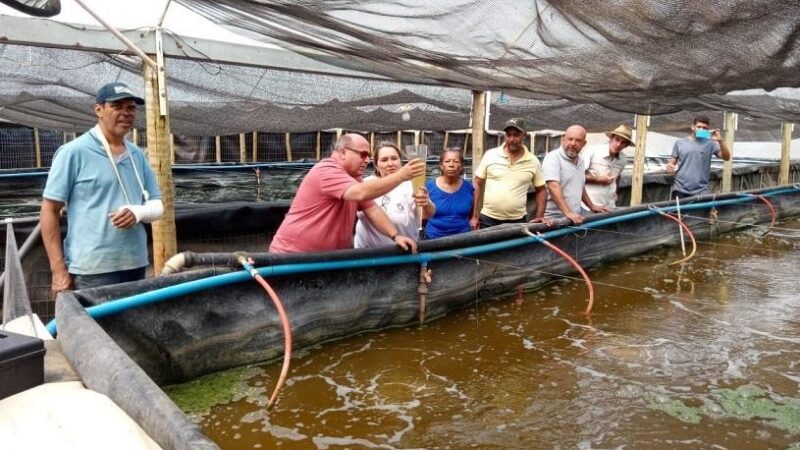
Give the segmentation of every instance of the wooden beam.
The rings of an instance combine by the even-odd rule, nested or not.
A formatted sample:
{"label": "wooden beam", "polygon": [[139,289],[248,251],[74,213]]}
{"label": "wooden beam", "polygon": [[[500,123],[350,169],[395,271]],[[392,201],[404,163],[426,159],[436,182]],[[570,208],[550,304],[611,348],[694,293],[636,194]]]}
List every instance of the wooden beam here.
{"label": "wooden beam", "polygon": [[725,133],[724,137],[725,143],[731,154],[731,159],[723,162],[723,171],[721,191],[723,193],[731,192],[732,188],[732,164],[734,149],[735,133],[737,118],[737,114],[735,113],[726,111],[724,114],[724,125]]}
{"label": "wooden beam", "polygon": [[445,131],[443,146],[443,151],[447,149],[448,148],[449,132],[447,131]]}
{"label": "wooden beam", "polygon": [[397,132],[396,145],[400,148],[402,149],[402,130],[398,130]]}
{"label": "wooden beam", "polygon": [[316,160],[318,161],[322,159],[321,156],[321,133],[319,130],[316,134]]}
{"label": "wooden beam", "polygon": [[472,91],[473,96],[472,111],[472,135],[473,139],[472,152],[472,160],[475,168],[481,159],[484,151],[484,145],[486,125],[486,110],[487,106],[486,102],[487,96],[485,91]]}
{"label": "wooden beam", "polygon": [[42,166],[41,145],[40,140],[40,136],[38,128],[33,128],[34,139],[35,153],[36,164],[36,168],[41,168]]}
{"label": "wooden beam", "polygon": [[221,136],[217,135],[216,137],[215,135],[215,158],[217,163],[221,163],[222,161],[222,153]]}
{"label": "wooden beam", "polygon": [[170,133],[169,136],[169,142],[170,156],[171,164],[175,165],[175,141],[174,134]]}
{"label": "wooden beam", "polygon": [[148,155],[150,163],[156,175],[162,195],[162,202],[164,206],[164,213],[160,219],[152,223],[152,230],[154,273],[160,273],[167,259],[177,253],[174,205],[174,186],[172,178],[172,160],[174,152],[170,149],[169,116],[161,114],[159,107],[159,94],[158,75],[156,69],[147,64],[142,64],[145,89]]}
{"label": "wooden beam", "polygon": [[239,136],[239,155],[240,163],[246,163],[247,161],[246,135],[245,133],[240,133]]}
{"label": "wooden beam", "polygon": [[139,134],[137,129],[133,127],[132,132],[132,140],[134,144],[138,146],[139,144]]}
{"label": "wooden beam", "polygon": [[253,155],[252,161],[257,163],[258,159],[258,132],[253,130],[252,134],[253,138],[252,149],[252,157]]}
{"label": "wooden beam", "polygon": [[636,128],[635,149],[633,171],[631,186],[630,206],[636,206],[642,204],[643,192],[644,172],[645,160],[646,140],[649,121],[649,115],[642,115],[636,114]]}
{"label": "wooden beam", "polygon": [[288,161],[292,161],[293,159],[292,149],[291,144],[291,133],[287,132],[285,134],[286,160]]}
{"label": "wooden beam", "polygon": [[782,186],[785,185],[789,185],[790,175],[791,140],[792,132],[794,127],[794,123],[782,123],[781,128],[782,139],[781,152],[781,159],[778,184]]}

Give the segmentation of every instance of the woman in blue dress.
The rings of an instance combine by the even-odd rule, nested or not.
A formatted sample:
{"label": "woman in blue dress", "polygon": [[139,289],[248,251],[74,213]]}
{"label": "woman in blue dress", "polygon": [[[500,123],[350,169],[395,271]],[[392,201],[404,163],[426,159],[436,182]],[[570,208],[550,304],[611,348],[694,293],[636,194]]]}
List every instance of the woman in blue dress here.
{"label": "woman in blue dress", "polygon": [[464,159],[460,149],[448,148],[440,156],[439,167],[441,175],[427,182],[426,186],[431,200],[436,205],[436,213],[428,219],[426,230],[426,238],[432,239],[471,231],[469,220],[472,215],[474,191],[473,185],[463,178],[463,169]]}

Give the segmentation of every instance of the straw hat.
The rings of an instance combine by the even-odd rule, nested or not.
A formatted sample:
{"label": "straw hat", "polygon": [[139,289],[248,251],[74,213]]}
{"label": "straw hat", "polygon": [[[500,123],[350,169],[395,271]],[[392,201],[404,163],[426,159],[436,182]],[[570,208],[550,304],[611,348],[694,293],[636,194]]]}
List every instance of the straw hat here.
{"label": "straw hat", "polygon": [[632,130],[626,125],[622,124],[617,127],[613,131],[605,133],[610,139],[614,135],[615,135],[628,141],[630,145],[632,142]]}

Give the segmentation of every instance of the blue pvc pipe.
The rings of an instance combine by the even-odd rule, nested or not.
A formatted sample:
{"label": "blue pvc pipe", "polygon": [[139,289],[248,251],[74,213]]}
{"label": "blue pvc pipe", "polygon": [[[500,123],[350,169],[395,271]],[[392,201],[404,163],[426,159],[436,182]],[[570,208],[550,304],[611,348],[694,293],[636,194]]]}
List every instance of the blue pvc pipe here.
{"label": "blue pvc pipe", "polygon": [[[575,233],[576,229],[588,230],[610,224],[624,222],[658,214],[677,210],[677,206],[659,207],[589,222],[579,226],[567,227],[545,232],[538,236],[527,236],[488,244],[443,251],[380,257],[354,259],[337,261],[287,264],[258,268],[258,273],[264,277],[280,276],[329,270],[352,269],[368,267],[407,264],[418,264],[467,256],[471,256],[513,248]],[[209,289],[247,281],[251,279],[249,272],[244,270],[192,281],[147,292],[92,306],[86,309],[91,317],[100,318],[128,310]],[[751,194],[743,194],[738,198],[686,204],[680,207],[682,211],[701,209],[717,206],[745,203],[752,200],[755,196]],[[780,188],[759,194],[765,196],[772,196],[800,191],[800,186],[790,188]],[[56,322],[54,318],[46,326],[51,335],[55,336],[57,331]]]}

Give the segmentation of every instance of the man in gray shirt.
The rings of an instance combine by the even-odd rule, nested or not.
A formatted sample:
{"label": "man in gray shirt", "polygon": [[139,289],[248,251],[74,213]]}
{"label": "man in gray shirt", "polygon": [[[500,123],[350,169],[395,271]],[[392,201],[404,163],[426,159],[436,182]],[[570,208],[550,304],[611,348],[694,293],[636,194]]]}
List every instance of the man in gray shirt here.
{"label": "man in gray shirt", "polygon": [[589,207],[591,211],[596,212],[608,211],[608,208],[594,205],[587,193],[585,187],[585,161],[580,157],[580,153],[586,143],[586,129],[578,125],[573,125],[567,129],[561,140],[561,147],[548,153],[544,158],[542,166],[548,192],[548,199],[544,217],[549,225],[554,218],[565,217],[576,225],[583,223],[585,219],[581,212],[581,200]]}
{"label": "man in gray shirt", "polygon": [[726,161],[730,159],[730,152],[723,140],[720,132],[716,129],[710,129],[710,119],[705,116],[699,116],[693,119],[691,136],[676,141],[671,155],[671,159],[666,168],[668,174],[675,174],[670,198],[684,198],[707,193],[708,189],[711,160],[712,155],[720,157]]}

